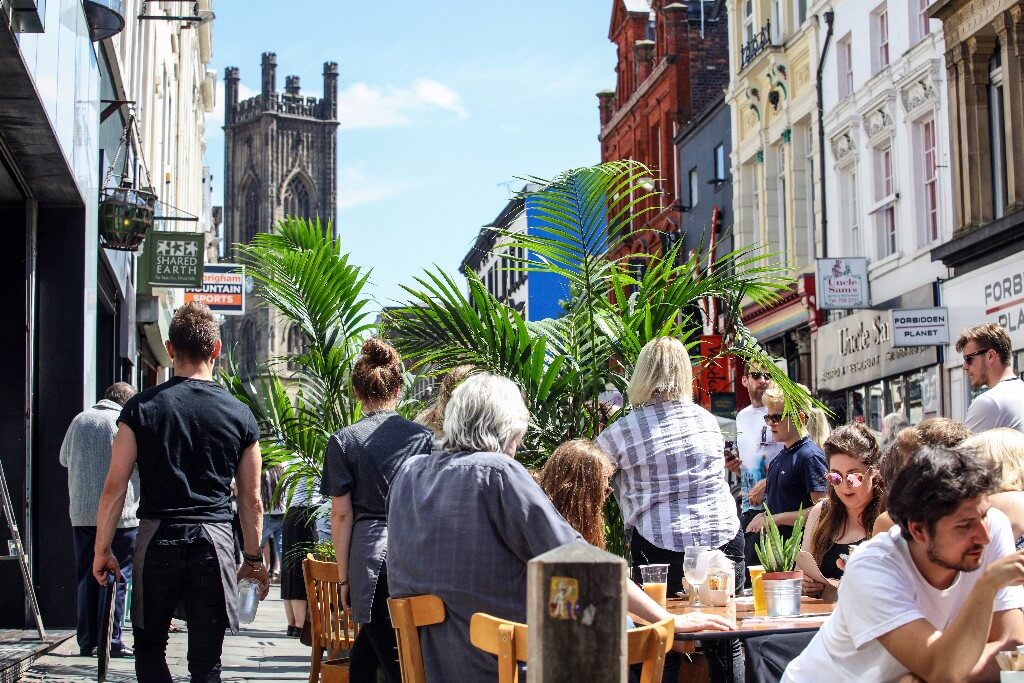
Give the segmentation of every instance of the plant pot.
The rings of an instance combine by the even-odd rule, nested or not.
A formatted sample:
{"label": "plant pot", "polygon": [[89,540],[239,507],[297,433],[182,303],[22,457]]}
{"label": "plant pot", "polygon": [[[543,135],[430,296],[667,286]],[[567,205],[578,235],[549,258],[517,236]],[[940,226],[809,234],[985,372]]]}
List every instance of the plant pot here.
{"label": "plant pot", "polygon": [[771,574],[765,574],[763,583],[767,612],[769,617],[795,616],[800,614],[802,587],[803,581],[802,572],[785,572],[784,574],[797,574],[801,576],[796,577],[777,579],[770,579]]}
{"label": "plant pot", "polygon": [[794,571],[782,572],[772,572],[764,573],[762,576],[764,581],[798,579],[802,580],[804,575],[802,570],[792,570]]}

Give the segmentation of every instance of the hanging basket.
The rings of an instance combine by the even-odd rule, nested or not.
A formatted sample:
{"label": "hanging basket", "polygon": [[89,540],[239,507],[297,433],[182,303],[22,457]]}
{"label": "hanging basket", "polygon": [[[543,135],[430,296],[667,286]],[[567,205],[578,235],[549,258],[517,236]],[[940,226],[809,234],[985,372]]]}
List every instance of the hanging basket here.
{"label": "hanging basket", "polygon": [[126,187],[104,188],[104,196],[100,203],[99,220],[100,234],[104,248],[127,251],[137,251],[154,223],[156,195],[151,191]]}

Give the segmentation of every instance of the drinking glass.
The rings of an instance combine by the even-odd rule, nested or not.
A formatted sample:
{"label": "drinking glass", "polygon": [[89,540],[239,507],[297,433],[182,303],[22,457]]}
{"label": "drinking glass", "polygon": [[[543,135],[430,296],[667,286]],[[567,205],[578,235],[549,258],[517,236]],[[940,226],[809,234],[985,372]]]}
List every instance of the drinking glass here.
{"label": "drinking glass", "polygon": [[699,546],[687,546],[684,552],[684,578],[694,587],[694,595],[691,607],[696,608],[705,607],[700,601],[700,587],[706,580],[709,568],[709,564],[704,556],[710,549]]}

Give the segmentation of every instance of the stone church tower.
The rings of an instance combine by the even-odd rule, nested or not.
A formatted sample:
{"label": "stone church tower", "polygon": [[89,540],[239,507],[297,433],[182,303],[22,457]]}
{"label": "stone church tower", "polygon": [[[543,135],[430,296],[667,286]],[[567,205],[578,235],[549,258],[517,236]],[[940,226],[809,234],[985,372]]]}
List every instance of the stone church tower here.
{"label": "stone church tower", "polygon": [[[262,53],[262,93],[239,103],[239,68],[229,66],[225,71],[225,107],[224,220],[229,259],[238,261],[236,243],[249,243],[256,232],[269,232],[284,216],[319,217],[323,223],[336,224],[338,66],[333,61],[323,64],[323,98],[302,97],[299,76],[286,76],[284,93],[276,91],[276,54]],[[298,352],[302,345],[301,333],[272,311],[260,306],[255,296],[247,296],[246,315],[230,317],[222,329],[226,351],[230,351],[243,376],[251,376],[259,363],[287,352]]]}

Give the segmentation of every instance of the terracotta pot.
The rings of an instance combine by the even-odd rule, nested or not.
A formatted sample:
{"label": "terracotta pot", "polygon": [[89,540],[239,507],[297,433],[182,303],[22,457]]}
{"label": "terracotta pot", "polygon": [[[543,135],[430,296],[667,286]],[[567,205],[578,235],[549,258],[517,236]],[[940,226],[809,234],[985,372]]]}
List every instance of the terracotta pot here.
{"label": "terracotta pot", "polygon": [[793,570],[795,571],[781,572],[763,573],[763,580],[767,581],[776,580],[798,579],[803,580],[803,570]]}

